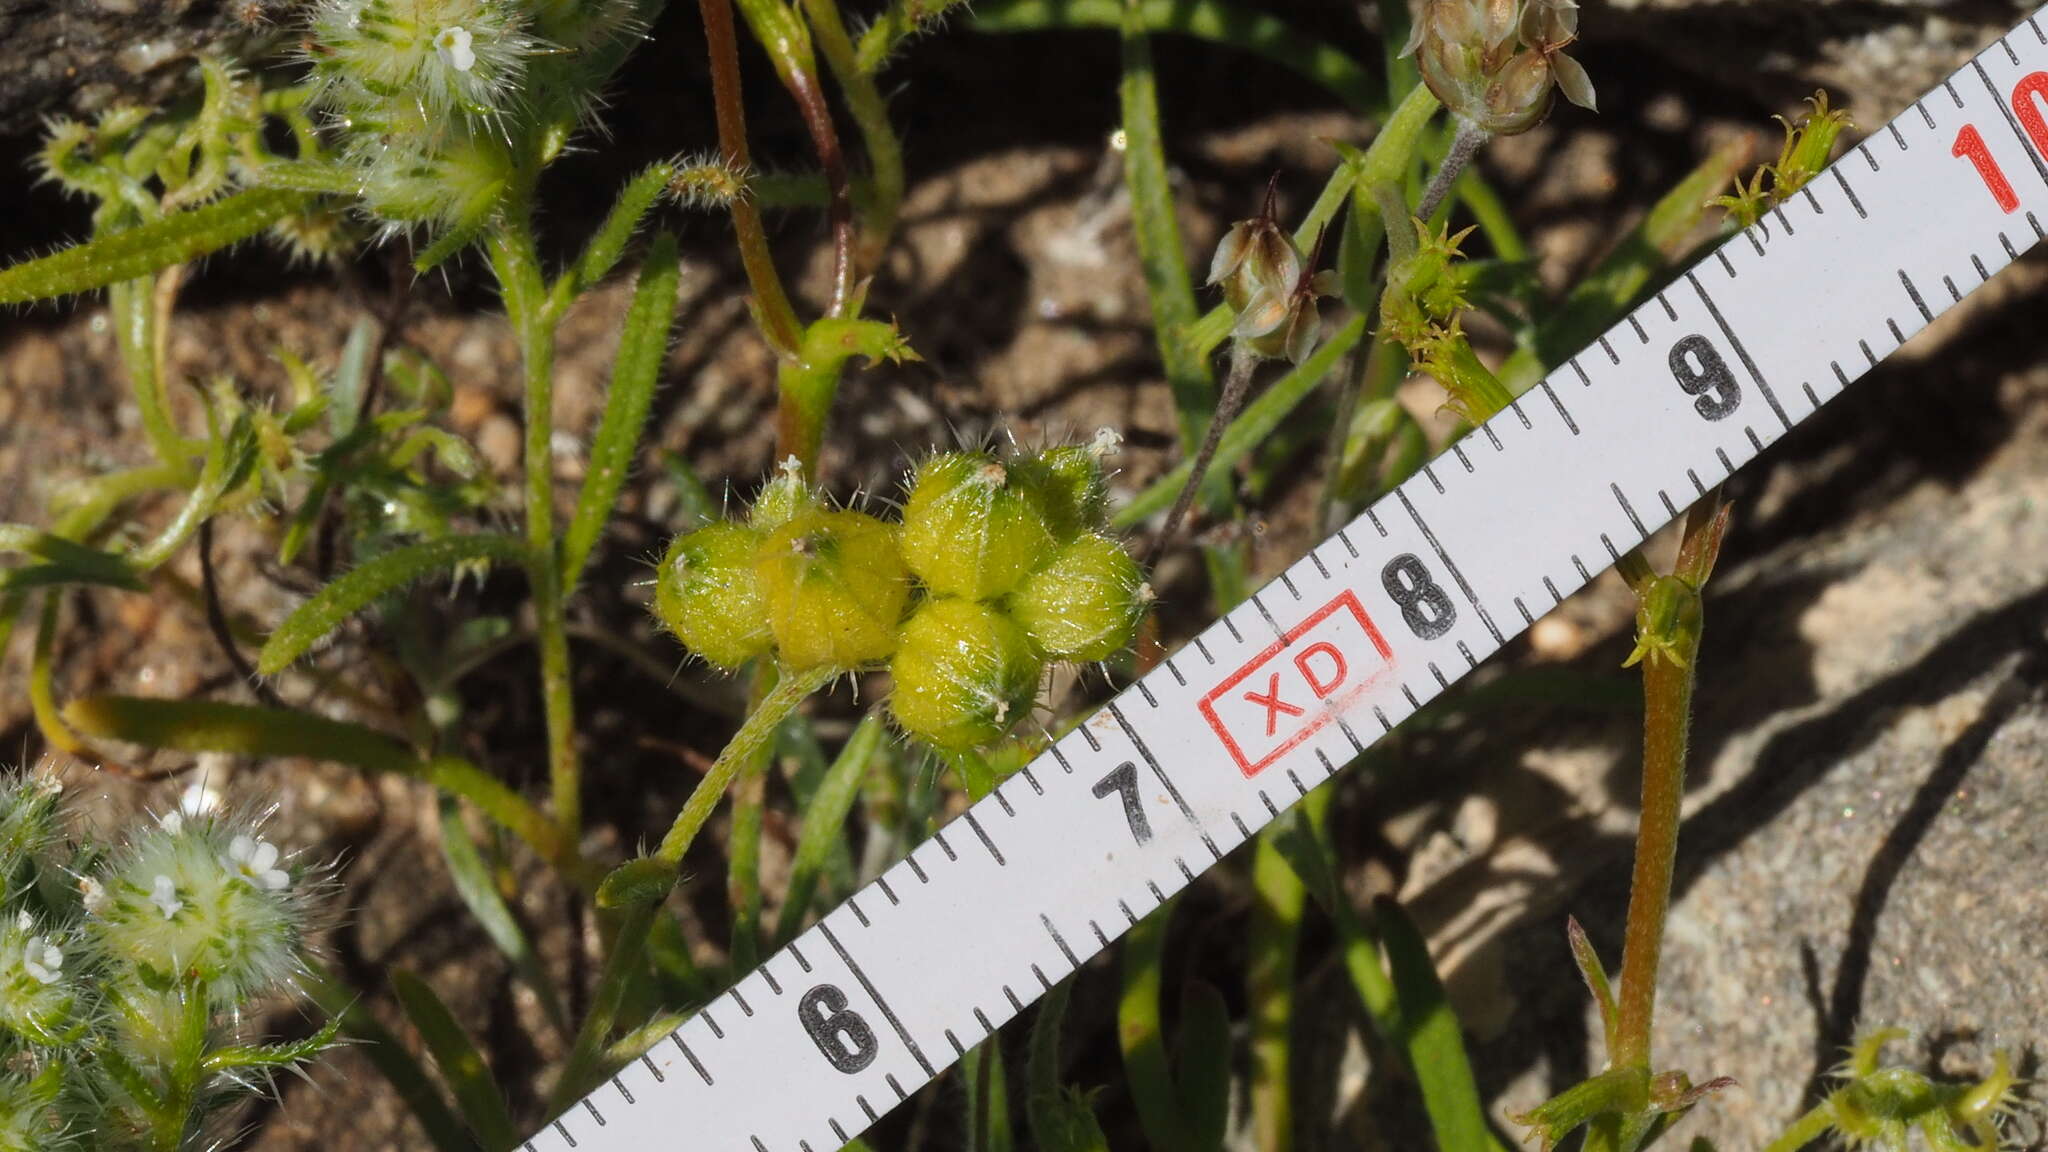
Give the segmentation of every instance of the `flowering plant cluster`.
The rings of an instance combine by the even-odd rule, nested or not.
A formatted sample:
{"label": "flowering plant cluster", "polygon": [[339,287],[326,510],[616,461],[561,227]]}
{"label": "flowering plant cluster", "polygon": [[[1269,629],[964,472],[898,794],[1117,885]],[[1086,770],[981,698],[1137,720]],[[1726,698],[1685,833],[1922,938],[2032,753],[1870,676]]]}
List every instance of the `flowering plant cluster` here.
{"label": "flowering plant cluster", "polygon": [[0,1149],[16,1152],[95,1149],[159,1152],[208,1147],[221,1136],[217,1119],[229,1103],[265,1088],[274,1073],[297,1067],[331,1043],[334,1025],[293,1044],[263,1044],[251,1036],[247,1016],[261,1001],[292,991],[305,972],[306,936],[322,885],[321,871],[286,857],[250,817],[194,807],[137,827],[118,845],[67,836],[60,787],[49,777],[16,774],[0,784]]}
{"label": "flowering plant cluster", "polygon": [[1103,661],[1131,644],[1151,595],[1133,559],[1104,532],[1106,488],[1100,458],[1114,447],[1115,435],[1105,430],[1094,442],[1005,459],[984,451],[937,453],[912,472],[899,525],[855,509],[826,507],[793,460],[766,486],[743,521],[718,521],[674,538],[659,567],[654,608],[664,624],[697,656],[726,670],[769,656],[789,671],[886,665],[894,682],[890,710],[904,731],[942,750],[960,751],[995,742],[1028,709],[1047,663]]}

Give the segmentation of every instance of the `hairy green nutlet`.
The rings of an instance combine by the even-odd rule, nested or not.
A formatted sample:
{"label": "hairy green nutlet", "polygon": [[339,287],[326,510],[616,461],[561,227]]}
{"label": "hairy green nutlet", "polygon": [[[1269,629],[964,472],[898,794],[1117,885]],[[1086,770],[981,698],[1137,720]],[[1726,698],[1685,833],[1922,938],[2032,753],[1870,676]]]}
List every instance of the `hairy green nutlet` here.
{"label": "hairy green nutlet", "polygon": [[793,455],[780,465],[776,474],[762,489],[749,511],[749,523],[755,530],[765,533],[778,529],[800,513],[818,508],[818,497],[803,478],[801,463]]}
{"label": "hairy green nutlet", "polygon": [[1086,534],[1065,545],[1046,566],[1030,575],[1008,601],[1012,615],[1021,624],[1039,651],[1057,660],[1094,661],[1106,659],[1131,644],[1151,596],[1136,562],[1115,541],[1098,534]]}
{"label": "hairy green nutlet", "polygon": [[963,750],[996,741],[1028,706],[1036,691],[1042,667],[1022,629],[1007,616],[988,605],[950,596],[927,600],[905,624],[890,668],[894,684],[890,707],[901,727],[909,734],[944,750]]}
{"label": "hairy green nutlet", "polygon": [[1038,488],[989,453],[959,452],[935,455],[916,471],[903,514],[903,556],[910,569],[936,594],[988,601],[1009,592],[1050,553],[1055,542]]}
{"label": "hairy green nutlet", "polygon": [[1105,524],[1108,485],[1101,463],[1100,436],[1097,444],[1064,446],[1048,449],[1016,466],[1038,493],[1046,524],[1055,539],[1064,543],[1084,532],[1099,530]]}
{"label": "hairy green nutlet", "polygon": [[850,668],[883,660],[896,649],[897,631],[912,590],[893,529],[876,518],[855,510],[804,510],[763,538],[756,553],[755,570],[768,610],[768,621],[783,663],[795,671],[829,665]]}
{"label": "hairy green nutlet", "polygon": [[773,638],[768,626],[768,612],[754,570],[760,535],[745,525],[720,521],[676,537],[662,560],[656,580],[655,611],[660,620],[689,650],[715,666],[731,671],[769,651]]}

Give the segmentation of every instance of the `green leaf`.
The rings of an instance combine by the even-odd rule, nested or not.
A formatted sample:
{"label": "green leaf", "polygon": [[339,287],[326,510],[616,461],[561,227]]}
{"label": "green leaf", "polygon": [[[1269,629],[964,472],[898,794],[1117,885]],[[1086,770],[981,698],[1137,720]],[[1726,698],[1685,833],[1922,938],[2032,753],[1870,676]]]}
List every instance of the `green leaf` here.
{"label": "green leaf", "polygon": [[1220,1152],[1226,1135],[1230,1096],[1231,1052],[1229,1010],[1219,989],[1205,982],[1195,981],[1184,989],[1179,1032],[1175,1042],[1175,1061],[1189,1135],[1197,1152]]}
{"label": "green leaf", "polygon": [[[1266,58],[1327,89],[1356,112],[1367,112],[1381,105],[1379,86],[1357,61],[1328,42],[1300,33],[1285,21],[1262,9],[1217,0],[1145,0],[1135,6],[1146,31],[1191,36]],[[1125,5],[1117,0],[999,0],[977,4],[972,27],[981,32],[1023,32],[1076,27],[1121,28],[1125,19]]]}
{"label": "green leaf", "polygon": [[122,696],[75,698],[62,710],[65,723],[84,735],[191,753],[219,752],[248,757],[305,757],[417,778],[470,800],[483,812],[528,842],[546,861],[595,886],[585,864],[554,822],[513,790],[466,761],[451,756],[422,760],[395,739],[367,727],[300,712],[214,701],[154,699]]}
{"label": "green leaf", "polygon": [[302,192],[258,187],[236,193],[210,204],[97,238],[86,243],[0,270],[0,305],[60,297],[98,289],[202,257],[253,236],[307,203],[308,196]]}
{"label": "green leaf", "polygon": [[[1210,468],[1212,473],[1226,473],[1270,435],[1364,336],[1365,319],[1356,315],[1305,359],[1253,400],[1229,426],[1219,440]],[[1110,527],[1128,531],[1149,517],[1170,508],[1187,479],[1193,461],[1186,459],[1109,516]]]}
{"label": "green leaf", "polygon": [[521,1139],[481,1053],[450,1011],[428,984],[403,968],[390,969],[391,987],[403,1010],[420,1035],[453,1096],[461,1116],[487,1152],[503,1152],[516,1146]]}
{"label": "green leaf", "polygon": [[316,1057],[332,1045],[341,1027],[339,1020],[331,1019],[313,1035],[295,1042],[274,1044],[229,1046],[215,1049],[207,1053],[201,1064],[208,1074],[244,1068],[279,1069],[289,1068]]}
{"label": "green leaf", "polygon": [[626,861],[606,875],[598,889],[596,903],[601,908],[609,909],[630,908],[652,905],[664,898],[677,881],[677,871],[673,864],[654,856],[640,856]]}
{"label": "green leaf", "polygon": [[1131,929],[1123,938],[1122,985],[1117,1012],[1118,1036],[1126,1080],[1151,1152],[1197,1152],[1181,1110],[1181,1095],[1175,1087],[1165,1048],[1160,1006],[1165,940],[1174,903],[1170,900]]}
{"label": "green leaf", "polygon": [[1063,1086],[1060,1079],[1060,1034],[1072,986],[1071,978],[1055,986],[1041,1001],[1031,1035],[1027,1067],[1027,1118],[1038,1152],[1109,1152],[1109,1145],[1085,1093]]}
{"label": "green leaf", "polygon": [[143,585],[137,573],[119,556],[97,550],[42,530],[19,524],[0,524],[0,553],[12,553],[33,557],[44,562],[0,570],[0,592],[61,584],[93,584],[140,591]]}
{"label": "green leaf", "polygon": [[1398,904],[1386,897],[1375,902],[1375,914],[1399,1004],[1400,1034],[1398,1040],[1421,1087],[1424,1103],[1440,1152],[1501,1152],[1486,1120],[1458,1024],[1421,935]]}
{"label": "green leaf", "polygon": [[1597,953],[1582,927],[1575,917],[1567,917],[1567,930],[1570,947],[1574,960],[1600,1011],[1608,1051],[1612,1051],[1616,1043],[1617,1006],[1607,975]]}
{"label": "green leaf", "polygon": [[503,562],[520,563],[527,558],[526,546],[515,537],[498,533],[485,533],[405,546],[377,556],[323,588],[291,614],[271,635],[258,655],[258,672],[272,676],[282,671],[351,616],[383,596],[419,580],[461,566]]}
{"label": "green leaf", "polygon": [[611,516],[641,440],[668,345],[668,335],[676,310],[680,271],[673,234],[659,232],[642,263],[639,280],[623,326],[605,406],[591,450],[588,469],[578,502],[562,543],[561,579],[565,596],[573,592],[590,555]]}
{"label": "green leaf", "polygon": [[359,1043],[359,1050],[379,1072],[422,1127],[437,1152],[476,1152],[476,1146],[424,1069],[390,1031],[384,1027],[353,992],[317,965],[299,980],[304,993],[333,1021],[338,1023],[342,1034]]}
{"label": "green leaf", "polygon": [[496,946],[512,962],[515,972],[534,992],[548,1018],[560,1031],[569,1032],[569,1026],[553,984],[520,924],[501,895],[489,865],[484,861],[463,820],[460,805],[453,796],[442,796],[440,805],[441,847],[458,895]]}
{"label": "green leaf", "polygon": [[591,236],[583,252],[557,288],[563,305],[603,279],[617,263],[645,216],[675,176],[677,168],[673,162],[664,161],[649,166],[623,187],[605,219]]}
{"label": "green leaf", "polygon": [[967,1099],[966,1135],[965,1152],[1013,1152],[1014,1140],[1008,1098],[1007,1078],[999,1038],[991,1036],[962,1060],[963,1085]]}
{"label": "green leaf", "polygon": [[840,842],[849,813],[871,758],[888,733],[880,715],[871,712],[855,729],[802,813],[800,833],[784,901],[775,930],[775,941],[786,942],[797,934],[817,889],[818,882],[834,847]]}
{"label": "green leaf", "polygon": [[[1199,316],[1166,163],[1156,82],[1146,29],[1139,5],[1121,9],[1117,20],[1122,32],[1122,74],[1119,90],[1125,139],[1124,174],[1131,201],[1132,225],[1151,308],[1155,338],[1175,405],[1182,451],[1192,454],[1203,440],[1205,428],[1216,401],[1216,388],[1206,353],[1197,352],[1185,335]],[[1225,467],[1218,461],[1213,470],[1221,475]]]}

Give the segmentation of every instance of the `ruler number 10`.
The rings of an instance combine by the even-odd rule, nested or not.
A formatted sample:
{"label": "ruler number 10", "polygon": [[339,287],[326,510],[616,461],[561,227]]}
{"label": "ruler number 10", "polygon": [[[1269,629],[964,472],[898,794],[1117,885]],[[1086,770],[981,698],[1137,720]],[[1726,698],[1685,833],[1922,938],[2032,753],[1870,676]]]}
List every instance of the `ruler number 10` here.
{"label": "ruler number 10", "polygon": [[[2010,215],[2019,208],[2019,200],[2010,182],[1975,125],[1966,123],[1959,131],[1952,146],[1952,157],[1969,160],[2002,212]],[[2023,78],[2015,87],[2011,101],[2014,116],[2043,158],[2048,158],[2048,117],[2044,117],[2043,105],[2048,102],[2048,71],[2036,71]]]}
{"label": "ruler number 10", "polygon": [[879,1043],[873,1029],[861,1015],[850,1008],[847,995],[834,984],[820,984],[804,994],[797,1006],[799,1021],[821,1054],[839,1071],[849,1075],[858,1073],[874,1062],[879,1050]]}

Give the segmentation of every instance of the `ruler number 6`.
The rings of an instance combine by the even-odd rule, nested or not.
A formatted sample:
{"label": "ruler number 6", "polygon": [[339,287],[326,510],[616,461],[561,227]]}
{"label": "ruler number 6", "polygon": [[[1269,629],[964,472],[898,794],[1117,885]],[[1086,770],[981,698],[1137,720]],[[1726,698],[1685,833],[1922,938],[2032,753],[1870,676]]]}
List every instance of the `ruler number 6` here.
{"label": "ruler number 6", "polygon": [[1389,596],[1401,610],[1404,621],[1416,636],[1424,640],[1434,640],[1448,633],[1455,624],[1457,615],[1453,602],[1417,555],[1410,553],[1397,556],[1383,568],[1382,583]]}
{"label": "ruler number 6", "polygon": [[1098,799],[1105,798],[1112,793],[1119,795],[1127,822],[1136,842],[1142,846],[1152,838],[1152,831],[1141,801],[1136,764],[1132,761],[1125,761],[1095,784],[1091,792]]}
{"label": "ruler number 6", "polygon": [[813,988],[800,999],[797,1009],[800,1022],[820,1052],[838,1071],[848,1074],[858,1073],[874,1062],[879,1050],[879,1044],[873,1029],[863,1017],[849,1007],[849,1001],[843,991],[831,984],[822,984]]}
{"label": "ruler number 6", "polygon": [[1699,415],[1710,421],[1718,421],[1734,413],[1740,405],[1741,389],[1730,367],[1711,341],[1701,334],[1691,334],[1673,344],[1668,357],[1669,368],[1686,395],[1695,397],[1694,406]]}

